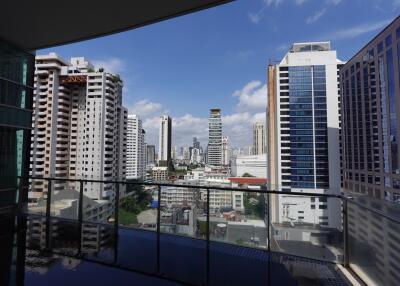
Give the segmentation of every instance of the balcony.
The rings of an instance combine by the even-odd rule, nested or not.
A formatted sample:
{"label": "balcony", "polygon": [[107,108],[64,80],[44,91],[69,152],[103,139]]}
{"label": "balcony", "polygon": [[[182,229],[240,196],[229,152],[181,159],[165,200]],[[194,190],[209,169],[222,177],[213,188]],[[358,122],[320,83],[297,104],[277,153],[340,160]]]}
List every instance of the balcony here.
{"label": "balcony", "polygon": [[[351,232],[354,225],[351,214],[355,212],[367,212],[383,225],[388,223],[395,234],[399,226],[399,220],[356,200],[337,195],[300,193],[283,193],[274,191],[203,186],[88,180],[72,180],[34,177],[29,179],[31,186],[41,181],[46,187],[45,194],[27,207],[19,216],[18,224],[13,234],[7,233],[14,241],[14,253],[21,253],[22,265],[16,268],[24,272],[25,285],[82,285],[82,277],[98,285],[176,285],[353,285],[354,281],[349,274],[355,271],[369,284],[393,285],[392,276],[379,276],[379,259],[373,255],[377,250],[370,247],[367,239],[362,242]],[[280,219],[274,204],[289,197],[300,200],[309,199],[320,205],[338,204],[342,211],[334,220],[327,222],[318,213],[314,223],[304,222],[292,219],[288,221]],[[93,194],[108,186],[110,194],[108,199],[93,199]],[[220,193],[224,195],[225,206],[208,207]],[[166,196],[179,195],[172,204],[168,204]],[[188,195],[180,196],[176,190],[185,190]],[[309,210],[303,209],[304,217]],[[230,193],[233,199],[229,203]]]}

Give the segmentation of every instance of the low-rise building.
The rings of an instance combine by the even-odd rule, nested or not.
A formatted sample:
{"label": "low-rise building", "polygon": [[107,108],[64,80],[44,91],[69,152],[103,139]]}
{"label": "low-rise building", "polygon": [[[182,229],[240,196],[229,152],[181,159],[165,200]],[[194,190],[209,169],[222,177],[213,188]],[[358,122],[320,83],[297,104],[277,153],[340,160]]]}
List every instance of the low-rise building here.
{"label": "low-rise building", "polygon": [[155,181],[161,181],[159,182],[166,181],[167,181],[168,177],[168,167],[153,167],[152,172],[152,176]]}
{"label": "low-rise building", "polygon": [[267,169],[266,154],[262,154],[260,155],[237,155],[235,160],[232,160],[231,173],[234,176],[239,177],[243,176],[243,174],[247,173],[255,177],[263,178],[267,178]]}

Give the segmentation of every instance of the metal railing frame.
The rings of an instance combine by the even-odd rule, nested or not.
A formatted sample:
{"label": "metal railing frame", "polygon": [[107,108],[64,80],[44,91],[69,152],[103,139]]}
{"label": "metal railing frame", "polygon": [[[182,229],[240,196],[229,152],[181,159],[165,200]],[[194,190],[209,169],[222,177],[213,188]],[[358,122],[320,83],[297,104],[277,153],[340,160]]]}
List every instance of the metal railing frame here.
{"label": "metal railing frame", "polygon": [[118,217],[120,192],[119,188],[120,184],[127,185],[156,186],[158,202],[157,207],[157,224],[156,228],[157,242],[157,274],[162,276],[160,269],[160,253],[161,199],[161,187],[168,187],[189,188],[199,190],[206,190],[206,261],[206,285],[210,284],[210,196],[210,190],[217,190],[235,192],[242,192],[262,194],[266,194],[267,206],[266,212],[267,218],[267,247],[266,251],[271,252],[270,239],[271,235],[270,218],[270,212],[271,194],[297,196],[335,198],[341,200],[342,204],[343,247],[343,258],[342,265],[349,268],[348,213],[348,202],[362,208],[368,210],[393,222],[400,224],[400,220],[390,216],[378,210],[355,201],[351,197],[347,197],[341,194],[320,194],[304,192],[287,192],[268,190],[266,188],[256,189],[233,188],[205,185],[175,184],[159,182],[144,182],[136,181],[132,182],[124,181],[82,179],[72,179],[47,177],[29,176],[29,178],[23,177],[18,178],[30,180],[44,180],[48,182],[46,206],[46,248],[50,249],[50,228],[51,208],[52,186],[54,181],[75,182],[79,182],[80,185],[79,196],[78,219],[80,231],[85,220],[83,220],[83,184],[86,182],[91,183],[116,184],[114,214],[115,241],[118,243],[118,230],[120,226]]}

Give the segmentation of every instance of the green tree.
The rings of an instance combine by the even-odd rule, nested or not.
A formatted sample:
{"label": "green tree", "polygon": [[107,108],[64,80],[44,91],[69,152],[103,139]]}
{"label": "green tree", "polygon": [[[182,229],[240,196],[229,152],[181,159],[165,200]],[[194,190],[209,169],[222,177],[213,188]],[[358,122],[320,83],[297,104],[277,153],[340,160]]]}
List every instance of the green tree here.
{"label": "green tree", "polygon": [[244,177],[254,177],[254,176],[247,172],[246,172],[241,176]]}

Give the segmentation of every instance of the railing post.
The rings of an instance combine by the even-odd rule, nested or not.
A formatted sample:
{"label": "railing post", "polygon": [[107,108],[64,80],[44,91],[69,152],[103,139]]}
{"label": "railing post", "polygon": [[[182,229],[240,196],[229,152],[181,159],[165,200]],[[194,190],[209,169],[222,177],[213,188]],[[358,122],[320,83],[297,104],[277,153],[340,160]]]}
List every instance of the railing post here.
{"label": "railing post", "polygon": [[82,240],[83,222],[83,191],[84,181],[80,179],[79,201],[78,204],[78,219],[79,241],[78,245],[79,247],[78,252],[81,253],[82,245]]}
{"label": "railing post", "polygon": [[267,248],[269,254],[270,252],[270,240],[271,236],[270,223],[270,195],[267,190],[267,193],[267,225],[267,240],[268,238],[267,244]]}
{"label": "railing post", "polygon": [[119,223],[119,202],[120,194],[119,187],[119,183],[116,183],[116,194],[115,199],[114,216],[114,223],[115,229],[118,229]]}
{"label": "railing post", "polygon": [[52,187],[52,180],[48,178],[47,179],[48,185],[47,192],[46,211],[46,249],[48,250],[50,249],[50,245],[51,237],[50,239],[51,233],[51,229],[50,231],[51,224],[50,220],[51,212],[51,205]]}
{"label": "railing post", "polygon": [[271,233],[270,222],[271,224],[270,215],[270,205],[271,201],[270,194],[267,189],[266,193],[267,199],[267,211],[266,209],[267,215],[267,277],[268,285],[271,285],[271,256],[270,247]]}
{"label": "railing post", "polygon": [[81,226],[83,219],[83,188],[84,182],[82,179],[80,182],[79,198],[78,207],[78,221]]}
{"label": "railing post", "polygon": [[157,209],[157,232],[157,273],[160,274],[160,233],[161,215],[161,186],[159,185],[157,185],[158,198]]}
{"label": "railing post", "polygon": [[114,252],[114,263],[117,263],[118,259],[118,244],[119,224],[119,211],[120,195],[119,184],[117,181],[116,186],[115,200],[114,213],[114,245],[115,243]]}
{"label": "railing post", "polygon": [[343,248],[344,246],[343,253],[344,253],[343,258],[343,265],[344,267],[348,267],[349,265],[349,253],[348,234],[348,207],[347,200],[345,197],[343,200],[342,198],[343,205],[342,209],[343,223]]}
{"label": "railing post", "polygon": [[211,189],[207,188],[207,192],[206,209],[206,256],[207,254],[206,261],[206,285],[210,285],[210,190]]}

